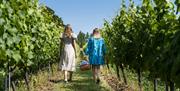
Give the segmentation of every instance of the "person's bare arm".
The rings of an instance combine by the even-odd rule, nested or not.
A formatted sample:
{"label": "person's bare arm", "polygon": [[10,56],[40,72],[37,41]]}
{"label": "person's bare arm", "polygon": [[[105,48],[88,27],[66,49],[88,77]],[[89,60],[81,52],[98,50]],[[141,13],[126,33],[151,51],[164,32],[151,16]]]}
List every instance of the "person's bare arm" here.
{"label": "person's bare arm", "polygon": [[73,39],[72,44],[73,47],[75,52],[75,57],[77,57],[76,50],[76,43],[75,39]]}
{"label": "person's bare arm", "polygon": [[58,69],[56,70],[61,71],[61,67],[62,63],[61,57],[63,50],[63,44],[64,46],[63,40],[64,39],[60,38],[59,45],[59,60],[60,60],[58,65]]}
{"label": "person's bare arm", "polygon": [[60,42],[60,55],[61,55],[63,48],[63,39],[61,37]]}

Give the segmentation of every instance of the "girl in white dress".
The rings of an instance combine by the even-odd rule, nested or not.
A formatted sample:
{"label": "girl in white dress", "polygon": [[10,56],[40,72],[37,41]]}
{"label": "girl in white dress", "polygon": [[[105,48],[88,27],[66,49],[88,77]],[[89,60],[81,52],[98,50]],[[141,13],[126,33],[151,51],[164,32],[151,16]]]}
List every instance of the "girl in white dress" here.
{"label": "girl in white dress", "polygon": [[[60,39],[61,37],[61,48],[59,49],[62,49],[61,54],[60,63],[60,67],[64,73],[64,80],[67,84],[67,82],[72,80],[72,74],[75,70],[75,62],[76,52],[75,43],[75,39],[76,37],[74,33],[73,35],[72,29],[69,24],[65,27],[64,33],[62,33]],[[69,74],[69,80],[68,77],[68,72]]]}

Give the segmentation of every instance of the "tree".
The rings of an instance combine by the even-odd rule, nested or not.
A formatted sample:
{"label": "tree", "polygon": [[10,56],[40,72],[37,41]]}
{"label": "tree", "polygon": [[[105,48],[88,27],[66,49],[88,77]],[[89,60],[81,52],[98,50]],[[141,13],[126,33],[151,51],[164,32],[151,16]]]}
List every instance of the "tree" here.
{"label": "tree", "polygon": [[77,42],[81,49],[83,46],[86,42],[86,37],[85,33],[84,33],[81,31],[80,31],[77,37],[78,41],[79,42]]}
{"label": "tree", "polygon": [[59,18],[59,16],[55,14],[54,9],[53,11],[50,7],[46,6],[45,5],[46,9],[44,11],[48,13],[50,15],[52,15],[53,19],[53,20],[56,24],[56,25],[60,26],[64,26],[63,20],[62,20],[60,16]]}
{"label": "tree", "polygon": [[88,32],[87,32],[85,37],[86,41],[87,41],[87,40],[90,36]]}

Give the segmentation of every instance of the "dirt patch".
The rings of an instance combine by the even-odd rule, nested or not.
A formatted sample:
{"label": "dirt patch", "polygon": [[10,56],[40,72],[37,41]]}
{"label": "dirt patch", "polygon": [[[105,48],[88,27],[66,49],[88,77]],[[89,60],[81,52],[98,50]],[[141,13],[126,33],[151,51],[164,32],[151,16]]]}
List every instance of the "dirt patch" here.
{"label": "dirt patch", "polygon": [[59,82],[60,80],[59,76],[60,77],[61,77],[59,73],[60,72],[56,72],[53,76],[48,79],[50,80],[46,79],[48,80],[44,82],[46,83],[40,83],[36,85],[35,90],[36,91],[51,91],[55,88],[54,87],[53,88],[54,84]]}
{"label": "dirt patch", "polygon": [[49,83],[51,82],[48,83],[40,84],[36,86],[35,90],[38,91],[52,91],[53,89],[53,83]]}
{"label": "dirt patch", "polygon": [[105,77],[104,75],[104,80],[106,80],[106,81],[109,85],[114,91],[136,91],[134,90],[133,89],[133,88],[125,84],[124,82],[120,81],[119,80],[116,76],[110,75],[106,75]]}

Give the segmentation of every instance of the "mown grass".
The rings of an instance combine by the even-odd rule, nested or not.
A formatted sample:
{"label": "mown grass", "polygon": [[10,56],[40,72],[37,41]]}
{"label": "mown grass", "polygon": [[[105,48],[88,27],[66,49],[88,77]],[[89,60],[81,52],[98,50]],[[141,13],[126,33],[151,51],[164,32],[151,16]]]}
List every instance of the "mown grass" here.
{"label": "mown grass", "polygon": [[[80,60],[78,57],[77,61],[77,65],[76,72],[74,72],[73,77],[73,81],[68,83],[65,83],[63,80],[64,77],[62,72],[61,71],[57,71],[57,64],[53,65],[53,73],[49,79],[48,77],[49,75],[48,70],[41,71],[37,74],[32,76],[32,77],[30,81],[30,91],[113,91],[106,82],[105,80],[101,79],[101,83],[100,84],[96,84],[92,79],[92,74],[90,70],[86,71],[80,71],[80,70],[78,65]],[[25,87],[24,82],[22,82],[17,89],[17,91],[27,91],[26,86]]]}
{"label": "mown grass", "polygon": [[92,72],[88,71],[83,72],[79,70],[77,70],[77,71],[74,75],[73,80],[74,81],[66,84],[63,83],[65,82],[61,82],[57,84],[56,84],[54,88],[56,88],[52,91],[111,91],[111,90],[108,86],[105,81],[102,80],[101,84],[97,85],[99,84],[94,84],[96,83],[92,80],[91,73]]}

